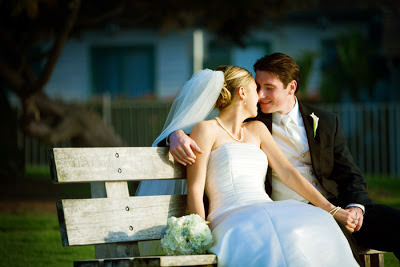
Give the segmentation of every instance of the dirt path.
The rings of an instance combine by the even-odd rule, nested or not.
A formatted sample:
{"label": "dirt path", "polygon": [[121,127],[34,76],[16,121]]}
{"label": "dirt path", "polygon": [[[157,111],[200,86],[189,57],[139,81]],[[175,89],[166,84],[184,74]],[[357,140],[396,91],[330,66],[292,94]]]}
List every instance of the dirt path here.
{"label": "dirt path", "polygon": [[0,212],[13,213],[47,213],[56,214],[56,201],[60,199],[67,198],[71,194],[65,192],[79,192],[74,195],[84,197],[81,192],[85,191],[82,187],[82,185],[54,185],[51,181],[35,180],[29,180],[23,179],[9,183],[0,183]]}
{"label": "dirt path", "polygon": [[56,206],[55,201],[45,200],[0,200],[0,212],[14,214],[24,213],[43,214],[43,213],[56,214]]}

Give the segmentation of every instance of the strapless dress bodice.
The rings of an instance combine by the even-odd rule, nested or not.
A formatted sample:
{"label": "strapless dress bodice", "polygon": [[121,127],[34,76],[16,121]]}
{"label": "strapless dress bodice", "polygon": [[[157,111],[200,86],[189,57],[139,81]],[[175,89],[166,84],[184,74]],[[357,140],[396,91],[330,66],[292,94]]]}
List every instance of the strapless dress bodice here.
{"label": "strapless dress bodice", "polygon": [[268,165],[268,161],[264,152],[256,145],[249,143],[241,143],[236,142],[232,143],[226,143],[220,146],[211,152],[207,169],[207,176],[205,188],[206,193],[209,199],[209,216],[213,217],[218,214],[223,210],[224,212],[237,207],[254,203],[261,201],[271,200],[266,193],[264,184]]}

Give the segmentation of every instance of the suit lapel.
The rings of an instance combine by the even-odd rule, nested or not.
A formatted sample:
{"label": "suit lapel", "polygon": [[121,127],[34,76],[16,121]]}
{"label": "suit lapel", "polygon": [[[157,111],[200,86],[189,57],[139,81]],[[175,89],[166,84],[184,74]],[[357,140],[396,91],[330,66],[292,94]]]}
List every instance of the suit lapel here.
{"label": "suit lapel", "polygon": [[306,106],[304,106],[299,100],[299,106],[301,114],[304,124],[308,141],[311,158],[312,162],[312,166],[315,174],[318,176],[316,171],[318,171],[319,167],[320,149],[320,145],[319,140],[320,136],[319,133],[319,129],[317,130],[316,135],[314,138],[313,125],[313,120],[311,116],[309,115],[314,111],[312,111]]}

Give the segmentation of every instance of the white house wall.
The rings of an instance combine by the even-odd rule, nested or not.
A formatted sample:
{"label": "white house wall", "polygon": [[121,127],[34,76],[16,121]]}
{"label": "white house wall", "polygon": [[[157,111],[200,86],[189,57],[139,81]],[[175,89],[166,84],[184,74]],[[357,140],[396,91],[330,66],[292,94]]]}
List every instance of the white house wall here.
{"label": "white house wall", "polygon": [[182,86],[187,79],[189,79],[192,73],[192,37],[191,33],[187,33],[183,34],[172,34],[158,37],[156,53],[156,65],[155,63],[156,72],[155,83],[157,96],[163,98],[168,98],[173,97]]}
{"label": "white house wall", "polygon": [[192,69],[192,37],[191,32],[165,34],[165,35],[154,32],[138,31],[111,33],[103,32],[94,32],[83,34],[79,39],[73,38],[66,43],[49,82],[45,89],[49,96],[69,100],[86,100],[91,97],[91,83],[90,48],[93,46],[119,46],[142,45],[152,45],[154,48],[154,76],[155,94],[160,97],[173,97],[179,89],[190,76]]}
{"label": "white house wall", "polygon": [[[91,81],[90,50],[91,46],[117,46],[152,45],[154,49],[154,91],[156,96],[160,98],[173,98],[192,73],[193,67],[192,42],[193,38],[191,30],[180,33],[161,34],[156,32],[146,31],[134,31],[126,32],[118,31],[114,33],[106,32],[93,32],[84,34],[78,39],[72,39],[67,42],[46,89],[47,93],[51,96],[66,99],[85,100],[91,97]],[[318,25],[309,25],[287,24],[282,27],[269,27],[264,30],[253,31],[245,38],[245,42],[260,44],[269,44],[270,52],[281,52],[286,53],[297,59],[306,51],[318,52],[321,48],[322,40],[327,39],[334,39],[338,34],[355,29],[365,31],[367,25],[354,23],[350,24],[338,24],[325,29]],[[255,46],[248,49],[243,49],[236,46],[232,49],[231,64],[242,66],[252,71],[252,66],[256,59],[263,55],[263,50]],[[313,79],[314,87],[318,87],[318,71],[316,68]],[[206,41],[214,37],[208,34]]]}
{"label": "white house wall", "polygon": [[74,99],[75,100],[86,100],[90,95],[90,85],[89,81],[90,77],[90,69],[89,67],[90,61],[89,57],[88,44],[85,42],[77,40],[70,40],[65,46],[59,59],[52,75],[45,89],[49,96],[68,100]]}

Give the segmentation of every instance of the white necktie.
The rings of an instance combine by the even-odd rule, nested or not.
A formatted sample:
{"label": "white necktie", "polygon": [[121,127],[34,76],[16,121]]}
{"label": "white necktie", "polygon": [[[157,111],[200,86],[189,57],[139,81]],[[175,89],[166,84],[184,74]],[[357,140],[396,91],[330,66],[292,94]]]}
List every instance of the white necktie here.
{"label": "white necktie", "polygon": [[294,145],[298,153],[303,153],[305,146],[302,142],[302,140],[300,134],[300,130],[296,123],[294,122],[290,116],[282,116],[281,121],[280,121],[283,128],[288,138]]}

